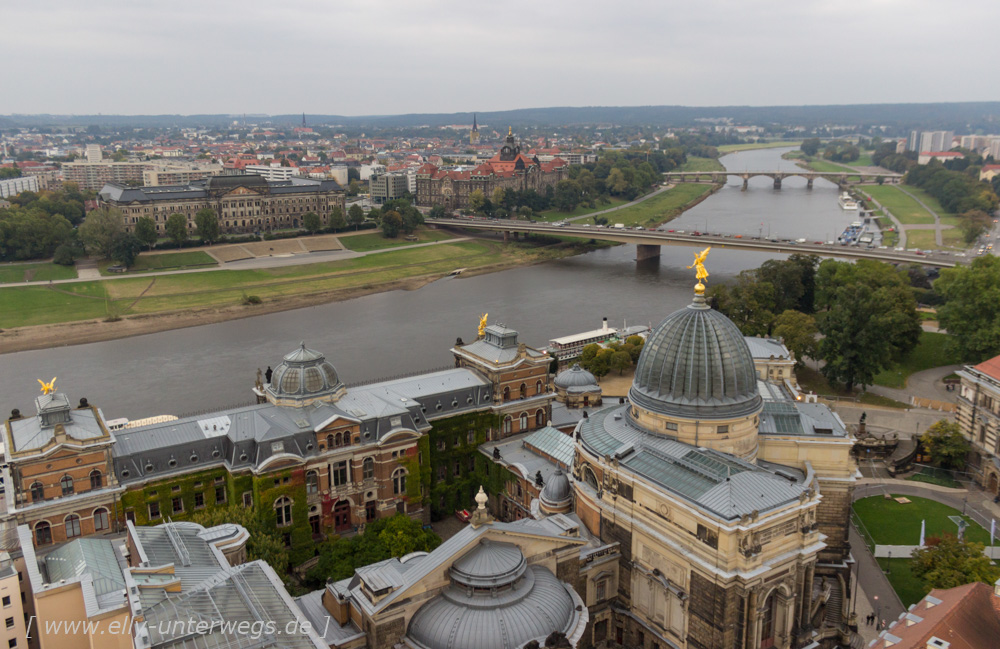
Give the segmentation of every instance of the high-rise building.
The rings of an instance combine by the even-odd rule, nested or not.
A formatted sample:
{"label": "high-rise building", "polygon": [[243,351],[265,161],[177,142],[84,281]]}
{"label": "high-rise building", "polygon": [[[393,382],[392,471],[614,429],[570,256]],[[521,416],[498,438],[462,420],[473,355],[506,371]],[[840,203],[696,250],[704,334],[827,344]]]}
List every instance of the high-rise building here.
{"label": "high-rise building", "polygon": [[373,204],[380,205],[392,200],[403,197],[409,190],[408,178],[406,174],[393,173],[391,174],[373,175],[369,181],[371,199]]}
{"label": "high-rise building", "polygon": [[947,151],[951,149],[953,145],[954,135],[953,131],[923,131],[920,136],[920,145],[919,152],[936,152]]}
{"label": "high-rise building", "polygon": [[93,163],[102,162],[102,150],[100,144],[87,144],[85,151],[85,157],[88,162]]}
{"label": "high-rise building", "polygon": [[908,151],[918,151],[920,142],[920,132],[915,130],[911,131],[907,140],[906,149]]}

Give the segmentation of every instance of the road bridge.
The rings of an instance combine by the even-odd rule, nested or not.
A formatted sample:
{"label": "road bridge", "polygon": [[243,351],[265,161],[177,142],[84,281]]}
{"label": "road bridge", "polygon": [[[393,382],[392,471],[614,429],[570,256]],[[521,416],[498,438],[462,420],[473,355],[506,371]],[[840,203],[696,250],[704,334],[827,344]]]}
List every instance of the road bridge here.
{"label": "road bridge", "polygon": [[873,173],[860,171],[854,172],[816,172],[802,169],[798,171],[723,171],[663,172],[664,179],[669,182],[706,183],[723,183],[730,177],[737,177],[743,180],[742,190],[748,190],[749,179],[761,176],[771,178],[775,189],[780,189],[784,178],[793,177],[801,177],[807,180],[807,188],[812,189],[815,178],[822,178],[843,187],[858,183],[865,184],[876,183],[881,178],[883,183],[894,184],[900,183],[903,175],[895,173]]}
{"label": "road bridge", "polygon": [[929,267],[948,268],[957,266],[960,261],[951,255],[935,252],[920,253],[887,249],[871,249],[818,242],[799,243],[792,241],[735,235],[682,233],[659,230],[630,229],[581,225],[558,226],[547,223],[535,223],[527,221],[477,218],[425,219],[428,225],[486,231],[503,232],[506,241],[512,233],[538,234],[577,237],[637,245],[636,261],[660,257],[662,246],[708,247],[785,254],[801,253],[833,258],[870,259],[892,263],[917,263]]}

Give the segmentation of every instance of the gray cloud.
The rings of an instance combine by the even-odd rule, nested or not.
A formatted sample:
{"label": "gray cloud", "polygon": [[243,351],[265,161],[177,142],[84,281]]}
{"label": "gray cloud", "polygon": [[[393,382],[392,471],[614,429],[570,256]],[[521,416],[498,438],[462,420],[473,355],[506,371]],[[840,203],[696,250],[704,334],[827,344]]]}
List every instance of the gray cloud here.
{"label": "gray cloud", "polygon": [[56,0],[22,3],[2,0],[0,10],[5,26],[0,52],[9,63],[0,82],[0,113],[288,113],[371,114],[489,110],[558,105],[752,105],[997,100],[997,88],[984,73],[975,35],[1000,21],[1000,4],[991,0],[846,0],[700,1],[696,2],[520,0],[498,3],[441,0],[389,1],[290,0],[286,2],[221,0],[140,2],[133,0]]}

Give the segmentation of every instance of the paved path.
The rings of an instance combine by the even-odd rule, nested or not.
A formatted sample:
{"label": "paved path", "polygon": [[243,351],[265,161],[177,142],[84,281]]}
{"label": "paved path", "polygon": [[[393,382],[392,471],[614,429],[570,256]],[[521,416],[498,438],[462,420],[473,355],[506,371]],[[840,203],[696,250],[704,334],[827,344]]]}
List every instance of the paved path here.
{"label": "paved path", "polygon": [[899,238],[896,247],[905,248],[907,247],[906,231],[902,223],[886,208],[869,194],[866,194],[867,199],[878,208],[882,210],[885,215],[891,220],[894,225]]}
{"label": "paved path", "polygon": [[458,237],[446,240],[385,248],[363,252],[354,252],[346,250],[323,251],[308,253],[269,256],[238,260],[213,267],[107,276],[81,277],[71,279],[0,284],[0,288],[16,286],[67,284],[96,279],[103,280],[111,280],[129,277],[151,277],[229,270],[263,269],[301,265],[349,259],[387,252],[412,249],[472,240],[472,237]]}
{"label": "paved path", "polygon": [[948,365],[917,372],[909,376],[903,389],[899,389],[873,385],[866,388],[870,392],[906,403],[911,403],[911,397],[916,397],[951,403],[955,403],[958,392],[947,392],[942,381],[943,377],[955,372],[963,367],[962,365]]}
{"label": "paved path", "polygon": [[905,194],[910,197],[923,207],[926,211],[932,215],[935,221],[935,233],[936,245],[940,247],[943,245],[940,216],[919,198],[902,187],[902,185],[897,185],[898,189]]}

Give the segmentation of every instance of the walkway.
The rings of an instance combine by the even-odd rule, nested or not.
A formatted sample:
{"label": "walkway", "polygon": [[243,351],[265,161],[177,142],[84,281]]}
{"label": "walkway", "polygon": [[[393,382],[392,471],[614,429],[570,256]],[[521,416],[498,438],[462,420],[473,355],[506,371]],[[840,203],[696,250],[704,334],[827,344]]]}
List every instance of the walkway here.
{"label": "walkway", "polygon": [[894,225],[899,238],[897,245],[897,247],[905,249],[907,248],[907,242],[906,231],[903,224],[886,208],[869,194],[866,194],[868,200],[884,213],[886,217],[890,219]]}
{"label": "walkway", "polygon": [[935,237],[937,246],[943,246],[940,216],[935,212],[919,198],[905,189],[900,185],[898,189],[921,205],[926,211],[932,215],[935,221]]}
{"label": "walkway", "polygon": [[659,194],[672,189],[675,185],[669,184],[642,196],[630,202],[617,206],[603,210],[586,214],[579,216],[565,219],[565,221],[578,221],[614,212],[619,210],[637,205]]}
{"label": "walkway", "polygon": [[[894,557],[899,558],[903,557],[910,558],[913,552],[921,547],[917,545],[876,545],[874,555],[879,558],[885,558]],[[993,547],[985,547],[983,553],[993,559],[1000,558],[1000,547],[995,546]]]}
{"label": "walkway", "polygon": [[958,393],[946,391],[942,378],[961,369],[963,365],[948,365],[917,372],[909,376],[905,383],[905,388],[899,389],[873,385],[866,388],[869,392],[897,400],[906,403],[911,403],[911,397],[915,397],[950,403],[954,403]]}

